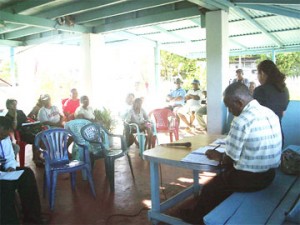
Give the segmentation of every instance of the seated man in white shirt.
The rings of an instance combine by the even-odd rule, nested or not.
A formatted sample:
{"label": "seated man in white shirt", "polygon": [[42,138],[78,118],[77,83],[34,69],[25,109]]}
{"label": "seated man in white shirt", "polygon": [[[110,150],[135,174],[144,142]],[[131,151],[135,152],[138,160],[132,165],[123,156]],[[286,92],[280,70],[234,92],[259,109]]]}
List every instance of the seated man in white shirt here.
{"label": "seated man in white shirt", "polygon": [[[193,89],[189,90],[186,95],[185,97],[186,103],[184,106],[179,109],[177,113],[180,118],[187,126],[187,130],[189,130],[192,126],[193,128],[193,124],[195,117],[195,112],[201,107],[200,102],[201,104],[201,100],[202,92],[199,87],[200,83],[199,80],[195,79],[192,81]],[[188,122],[187,116],[189,116],[189,120]]]}
{"label": "seated man in white shirt", "polygon": [[95,117],[93,108],[89,106],[89,100],[88,96],[84,96],[86,95],[82,96],[81,95],[80,101],[80,105],[75,111],[74,115],[76,119],[86,119],[91,121],[95,120]]}

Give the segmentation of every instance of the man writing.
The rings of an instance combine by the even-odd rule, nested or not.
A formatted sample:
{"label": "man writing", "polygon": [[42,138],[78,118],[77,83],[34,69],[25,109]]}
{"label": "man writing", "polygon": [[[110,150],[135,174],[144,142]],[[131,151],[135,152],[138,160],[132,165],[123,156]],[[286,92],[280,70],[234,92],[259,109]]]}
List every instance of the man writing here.
{"label": "man writing", "polygon": [[22,222],[25,224],[47,224],[51,218],[42,217],[41,211],[41,207],[37,185],[35,177],[33,171],[29,168],[26,167],[22,168],[17,167],[17,164],[9,135],[12,129],[12,121],[4,117],[0,117],[0,149],[1,167],[1,171],[10,172],[18,170],[24,170],[21,176],[16,180],[0,180],[0,224],[20,224],[19,218],[18,218],[15,206],[15,190],[17,190],[19,194],[22,206],[23,213],[24,217]]}
{"label": "man writing", "polygon": [[281,131],[278,117],[272,111],[261,105],[251,97],[247,86],[238,82],[232,84],[227,87],[224,93],[224,103],[229,110],[235,117],[233,121],[228,135],[226,139],[226,148],[225,153],[220,153],[215,150],[209,150],[205,153],[209,159],[217,160],[226,167],[223,171],[203,186],[199,199],[195,208],[191,210],[183,210],[181,215],[183,220],[191,223],[202,224],[202,218],[210,211],[234,192],[248,192],[261,190],[271,184],[275,176],[275,168],[279,166],[280,162],[282,138],[281,137]]}

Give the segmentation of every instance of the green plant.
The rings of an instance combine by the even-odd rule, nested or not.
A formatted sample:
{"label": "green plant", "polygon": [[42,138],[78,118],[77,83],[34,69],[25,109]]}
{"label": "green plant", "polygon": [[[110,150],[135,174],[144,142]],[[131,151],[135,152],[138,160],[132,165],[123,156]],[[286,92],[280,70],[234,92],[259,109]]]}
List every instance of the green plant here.
{"label": "green plant", "polygon": [[113,118],[110,110],[104,107],[103,108],[102,110],[96,109],[94,110],[95,118],[96,122],[102,123],[100,124],[110,132],[112,132],[116,125],[116,120]]}

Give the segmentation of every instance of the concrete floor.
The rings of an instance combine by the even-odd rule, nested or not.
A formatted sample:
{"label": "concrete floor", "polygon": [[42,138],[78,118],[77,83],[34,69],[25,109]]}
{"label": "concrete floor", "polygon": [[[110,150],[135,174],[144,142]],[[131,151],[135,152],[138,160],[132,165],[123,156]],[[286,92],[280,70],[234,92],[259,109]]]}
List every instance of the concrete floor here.
{"label": "concrete floor", "polygon": [[[82,180],[81,173],[78,173],[76,181],[76,190],[72,192],[68,173],[61,175],[58,179],[55,202],[55,208],[52,213],[49,209],[48,200],[42,197],[43,177],[44,169],[36,167],[31,158],[31,145],[26,145],[26,155],[25,166],[31,167],[35,172],[40,192],[43,211],[51,213],[51,224],[62,225],[72,224],[73,225],[77,224],[122,225],[145,225],[152,224],[148,221],[147,214],[147,209],[151,207],[150,192],[150,181],[149,162],[141,159],[138,153],[138,149],[134,144],[130,148],[130,155],[132,160],[135,179],[134,181],[131,175],[130,170],[126,156],[116,160],[115,168],[115,192],[110,192],[109,183],[105,176],[104,161],[97,159],[93,173],[97,198],[92,197],[89,185],[87,181]],[[162,173],[161,198],[166,199],[182,190],[185,187],[191,184],[192,180],[192,172],[186,169],[178,168],[162,165],[161,167]],[[168,136],[161,134],[159,136],[160,143],[168,142]],[[201,176],[200,182],[205,182],[207,177]],[[175,215],[177,212],[175,207],[174,211],[170,210],[170,214]],[[187,134],[180,134],[181,138]]]}

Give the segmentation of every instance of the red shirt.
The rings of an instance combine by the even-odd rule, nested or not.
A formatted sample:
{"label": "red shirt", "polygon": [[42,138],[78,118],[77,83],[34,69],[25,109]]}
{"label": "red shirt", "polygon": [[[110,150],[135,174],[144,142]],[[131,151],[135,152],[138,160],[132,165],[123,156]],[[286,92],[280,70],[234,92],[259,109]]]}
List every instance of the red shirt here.
{"label": "red shirt", "polygon": [[78,99],[74,100],[72,99],[68,99],[68,101],[67,99],[63,105],[63,111],[66,116],[69,114],[71,114],[71,117],[67,117],[67,121],[68,120],[74,119],[74,113],[77,108],[80,104],[80,100]]}

